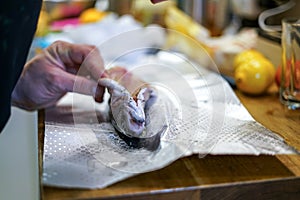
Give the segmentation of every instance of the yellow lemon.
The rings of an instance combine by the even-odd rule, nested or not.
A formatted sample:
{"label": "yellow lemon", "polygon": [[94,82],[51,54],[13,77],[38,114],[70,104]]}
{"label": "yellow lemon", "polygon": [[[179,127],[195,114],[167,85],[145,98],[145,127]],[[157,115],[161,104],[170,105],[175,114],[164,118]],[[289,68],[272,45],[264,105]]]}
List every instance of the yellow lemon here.
{"label": "yellow lemon", "polygon": [[236,69],[234,75],[236,85],[239,90],[248,94],[257,95],[264,93],[272,83],[274,80],[275,69],[271,62],[269,61],[265,58],[260,58],[258,59],[253,59],[249,61],[241,63]]}
{"label": "yellow lemon", "polygon": [[268,72],[266,73],[268,73],[268,77],[270,82],[270,86],[272,82],[273,83],[276,71],[276,69],[274,65],[273,65],[271,61],[265,58],[266,59],[260,58],[262,59],[258,59],[258,61],[260,64],[260,65],[265,67]]}
{"label": "yellow lemon", "polygon": [[236,55],[234,59],[233,64],[234,70],[242,63],[247,62],[253,59],[257,59],[264,58],[264,55],[258,51],[253,49],[248,49],[250,50],[246,50]]}
{"label": "yellow lemon", "polygon": [[79,17],[79,21],[82,23],[91,23],[96,22],[102,19],[102,18],[106,16],[106,12],[104,12],[100,11],[95,8],[91,8],[89,9],[88,9],[82,12]]}

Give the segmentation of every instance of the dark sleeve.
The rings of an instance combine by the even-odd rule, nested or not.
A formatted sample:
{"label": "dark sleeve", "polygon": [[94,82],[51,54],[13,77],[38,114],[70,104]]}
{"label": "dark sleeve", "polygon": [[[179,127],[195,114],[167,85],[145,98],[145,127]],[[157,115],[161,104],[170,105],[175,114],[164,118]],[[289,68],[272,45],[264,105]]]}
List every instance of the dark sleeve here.
{"label": "dark sleeve", "polygon": [[2,131],[10,116],[11,102],[11,95],[25,63],[30,46],[35,32],[42,1],[40,0],[9,0],[0,2],[0,96],[0,105],[1,109],[0,116],[0,132]]}

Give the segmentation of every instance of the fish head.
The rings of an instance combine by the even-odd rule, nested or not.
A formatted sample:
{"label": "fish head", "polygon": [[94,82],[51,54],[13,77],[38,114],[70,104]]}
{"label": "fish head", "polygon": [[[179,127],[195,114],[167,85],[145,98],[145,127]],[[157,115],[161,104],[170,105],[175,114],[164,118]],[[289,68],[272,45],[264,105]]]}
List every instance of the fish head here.
{"label": "fish head", "polygon": [[145,118],[144,107],[139,104],[132,98],[130,98],[125,110],[125,116],[124,118],[126,121],[125,125],[128,133],[132,136],[138,137],[139,136],[140,136],[145,128],[145,123],[146,119]]}
{"label": "fish head", "polygon": [[100,85],[107,87],[108,91],[110,94],[110,108],[112,116],[112,121],[116,129],[126,135],[130,137],[141,137],[146,125],[145,108],[145,95],[147,90],[143,89],[139,90],[137,95],[134,98],[126,89],[126,88],[121,85],[117,82],[113,80],[109,79],[104,79],[99,80]]}
{"label": "fish head", "polygon": [[139,104],[131,97],[128,98],[128,96],[125,96],[117,98],[112,98],[111,101],[111,108],[112,118],[114,122],[115,127],[121,132],[126,135],[130,137],[140,137],[145,128],[145,123],[146,119],[145,118],[144,107],[140,104]]}

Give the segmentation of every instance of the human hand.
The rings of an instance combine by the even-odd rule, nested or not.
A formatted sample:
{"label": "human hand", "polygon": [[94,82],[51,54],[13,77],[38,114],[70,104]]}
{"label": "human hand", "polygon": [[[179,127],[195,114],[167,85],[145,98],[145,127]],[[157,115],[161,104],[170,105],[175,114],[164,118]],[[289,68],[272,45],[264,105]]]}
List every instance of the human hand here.
{"label": "human hand", "polygon": [[103,76],[104,68],[103,61],[99,52],[94,46],[73,44],[60,41],[56,41],[42,52],[26,63],[26,64],[15,88],[12,95],[12,105],[28,110],[32,110],[44,108],[52,106],[56,104],[58,100],[68,92],[75,92],[88,95],[93,95],[96,101],[101,102],[103,99],[104,88],[97,85],[97,79]]}
{"label": "human hand", "polygon": [[115,67],[108,69],[105,71],[105,75],[104,77],[112,79],[116,81],[128,90],[130,94],[134,96],[136,92],[138,92],[141,88],[142,87],[146,85],[146,82],[144,81],[139,77],[126,69],[126,68],[118,66],[115,66]]}

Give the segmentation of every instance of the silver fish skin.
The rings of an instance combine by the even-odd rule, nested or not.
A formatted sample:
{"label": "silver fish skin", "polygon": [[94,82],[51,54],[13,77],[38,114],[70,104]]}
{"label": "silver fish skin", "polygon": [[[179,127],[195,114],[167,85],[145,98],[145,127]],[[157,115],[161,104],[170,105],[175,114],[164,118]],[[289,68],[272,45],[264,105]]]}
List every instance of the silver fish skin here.
{"label": "silver fish skin", "polygon": [[139,94],[138,92],[136,102],[126,88],[119,84],[118,82],[108,78],[102,78],[98,80],[98,84],[102,86],[107,88],[110,95],[110,107],[111,115],[112,119],[111,119],[114,126],[118,131],[130,137],[139,137],[143,132],[145,128],[146,123],[145,106],[146,101],[143,93],[146,92],[146,88],[140,90]]}

